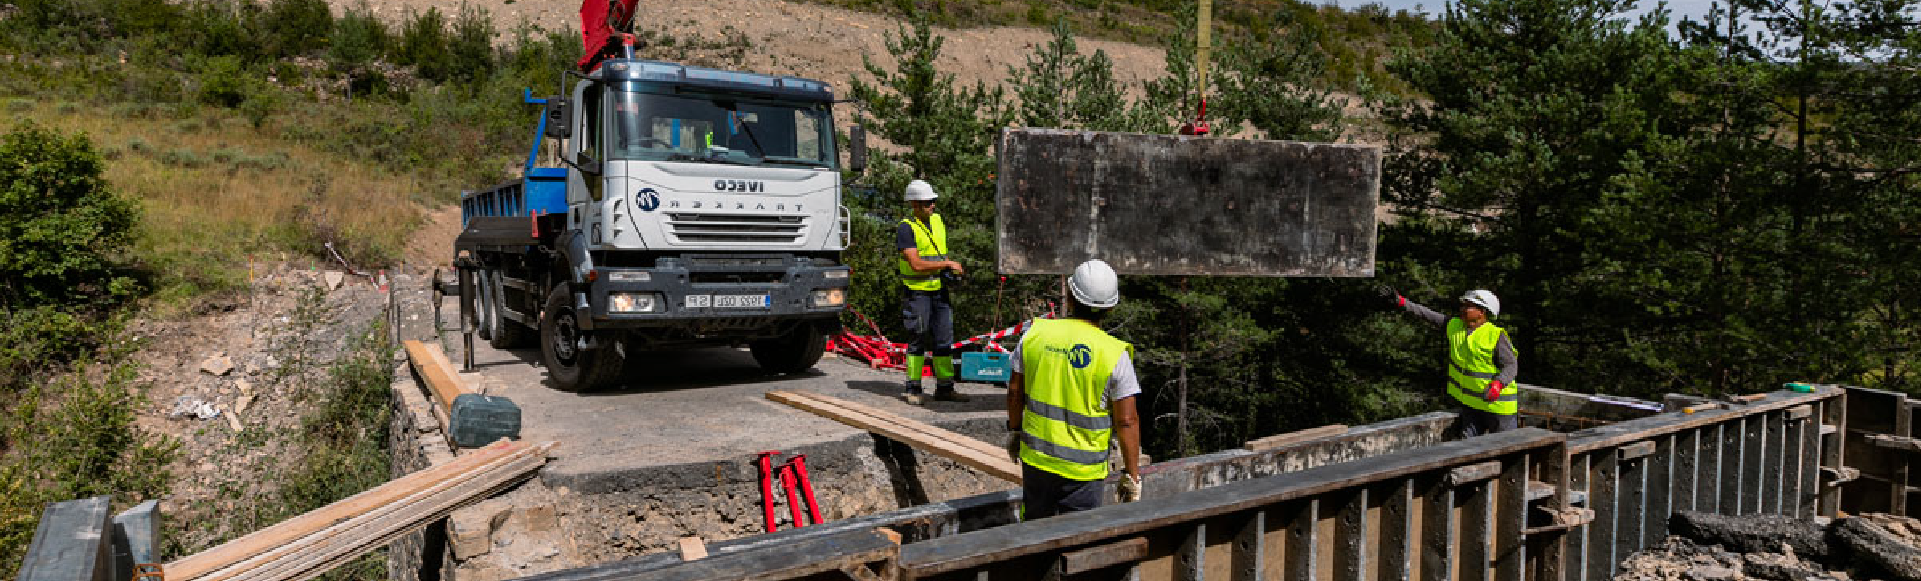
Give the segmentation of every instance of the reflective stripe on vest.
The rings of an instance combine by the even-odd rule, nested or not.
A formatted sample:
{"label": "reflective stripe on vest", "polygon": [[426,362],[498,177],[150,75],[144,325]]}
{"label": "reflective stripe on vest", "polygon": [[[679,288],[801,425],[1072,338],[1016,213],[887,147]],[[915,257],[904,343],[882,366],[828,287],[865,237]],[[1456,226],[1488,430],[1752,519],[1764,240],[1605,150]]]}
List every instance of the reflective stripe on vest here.
{"label": "reflective stripe on vest", "polygon": [[[913,232],[917,251],[922,260],[931,261],[943,261],[948,259],[945,252],[946,240],[944,222],[939,214],[933,214],[925,225],[915,221],[911,218],[904,218],[900,223],[908,225]],[[909,263],[904,255],[897,255],[897,270],[903,284],[910,290],[925,291],[936,291],[942,289],[939,273],[929,274],[922,274],[911,268]]]}
{"label": "reflective stripe on vest", "polygon": [[1446,332],[1449,348],[1448,391],[1458,402],[1467,407],[1496,414],[1509,415],[1518,413],[1518,388],[1513,381],[1505,384],[1495,402],[1489,402],[1482,398],[1491,383],[1497,377],[1499,370],[1493,360],[1493,354],[1505,330],[1489,322],[1469,331],[1464,321],[1453,317],[1447,322]]}
{"label": "reflective stripe on vest", "polygon": [[1107,383],[1122,354],[1132,352],[1131,345],[1110,336],[1087,321],[1076,319],[1036,320],[1021,339],[1023,382],[1026,404],[1022,422],[1021,460],[1028,465],[1075,481],[1090,481],[1106,479],[1112,422],[1107,400]]}

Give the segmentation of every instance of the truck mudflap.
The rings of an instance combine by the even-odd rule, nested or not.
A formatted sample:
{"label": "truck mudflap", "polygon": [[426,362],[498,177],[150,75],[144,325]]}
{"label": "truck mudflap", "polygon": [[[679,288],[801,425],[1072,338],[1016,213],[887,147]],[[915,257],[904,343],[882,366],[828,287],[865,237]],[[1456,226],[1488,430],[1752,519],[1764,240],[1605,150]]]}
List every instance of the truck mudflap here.
{"label": "truck mudflap", "polygon": [[783,254],[695,255],[661,258],[653,268],[597,268],[587,291],[593,329],[690,328],[703,333],[752,332],[787,327],[797,320],[821,320],[837,323],[846,301],[851,272],[848,267],[814,259]]}

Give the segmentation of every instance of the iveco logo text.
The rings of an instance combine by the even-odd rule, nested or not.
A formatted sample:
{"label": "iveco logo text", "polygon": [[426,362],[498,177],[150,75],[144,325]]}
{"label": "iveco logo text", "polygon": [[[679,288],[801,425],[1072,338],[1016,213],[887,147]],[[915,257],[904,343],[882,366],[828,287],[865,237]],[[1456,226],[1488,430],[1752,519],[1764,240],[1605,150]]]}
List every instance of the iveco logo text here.
{"label": "iveco logo text", "polygon": [[730,180],[715,180],[714,185],[715,190],[725,192],[744,192],[755,193],[765,191],[765,187],[764,182],[760,181]]}
{"label": "iveco logo text", "polygon": [[1086,367],[1092,363],[1092,355],[1091,350],[1086,344],[1076,344],[1070,349],[1064,349],[1056,347],[1047,347],[1047,351],[1060,355],[1066,356],[1073,367],[1078,369]]}
{"label": "iveco logo text", "polygon": [[[679,200],[671,200],[665,203],[669,209],[715,209],[756,210],[763,211],[767,210],[784,211],[789,210],[789,205],[784,203],[776,203],[772,204],[762,203],[748,204],[744,202],[711,201],[693,200],[684,203]],[[791,208],[793,212],[803,212],[803,204],[793,204]]]}
{"label": "iveco logo text", "polygon": [[656,190],[649,188],[642,188],[636,195],[638,205],[641,210],[650,212],[656,209],[660,206],[660,200]]}

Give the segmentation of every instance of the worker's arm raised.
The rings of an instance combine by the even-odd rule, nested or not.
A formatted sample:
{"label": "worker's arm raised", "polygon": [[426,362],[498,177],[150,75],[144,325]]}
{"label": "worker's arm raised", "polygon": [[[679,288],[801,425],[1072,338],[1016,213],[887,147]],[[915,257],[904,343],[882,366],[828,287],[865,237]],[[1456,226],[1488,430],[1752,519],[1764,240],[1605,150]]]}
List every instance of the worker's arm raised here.
{"label": "worker's arm raised", "polygon": [[1391,287],[1382,284],[1376,288],[1381,296],[1395,308],[1401,309],[1440,327],[1444,327],[1449,317],[1417,303],[1408,300]]}

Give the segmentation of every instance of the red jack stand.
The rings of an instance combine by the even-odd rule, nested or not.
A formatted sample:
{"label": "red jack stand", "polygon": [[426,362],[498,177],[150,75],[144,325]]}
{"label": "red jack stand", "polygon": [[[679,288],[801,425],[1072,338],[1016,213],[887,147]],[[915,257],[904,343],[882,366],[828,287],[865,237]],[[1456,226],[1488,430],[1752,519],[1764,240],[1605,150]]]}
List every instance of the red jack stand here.
{"label": "red jack stand", "polygon": [[773,491],[773,483],[774,477],[772,463],[772,457],[778,455],[780,451],[765,451],[760,453],[759,465],[761,477],[761,486],[766,529],[769,534],[777,531],[777,517],[774,507],[775,499]]}
{"label": "red jack stand", "polygon": [[[779,479],[790,509],[793,528],[797,528],[824,522],[819,511],[805,464],[805,454],[797,455],[775,469],[774,462],[780,451],[765,451],[760,453],[758,464],[760,470],[763,507],[767,533],[776,532],[778,518],[775,506],[777,499],[773,488],[775,477]],[[805,518],[802,511],[803,501],[806,507]]]}
{"label": "red jack stand", "polygon": [[[783,479],[798,478],[798,489],[802,492],[810,522],[817,525],[823,522],[811,485],[805,462],[805,454],[798,454],[791,459],[782,468]],[[787,491],[789,499],[793,506],[794,521],[799,525],[801,513],[793,495],[794,487],[790,481]]]}

